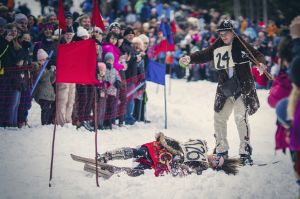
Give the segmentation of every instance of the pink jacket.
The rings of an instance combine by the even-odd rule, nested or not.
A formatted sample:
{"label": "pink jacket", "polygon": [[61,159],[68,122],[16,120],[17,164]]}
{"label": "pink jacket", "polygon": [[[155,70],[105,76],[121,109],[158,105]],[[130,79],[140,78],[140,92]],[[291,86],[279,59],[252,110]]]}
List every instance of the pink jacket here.
{"label": "pink jacket", "polygon": [[114,44],[108,43],[103,42],[102,45],[102,54],[103,60],[104,58],[106,54],[106,53],[111,52],[114,56],[114,65],[113,65],[114,67],[118,72],[124,68],[124,66],[120,63],[119,62],[119,58],[121,54],[121,53],[118,47],[113,45]]}

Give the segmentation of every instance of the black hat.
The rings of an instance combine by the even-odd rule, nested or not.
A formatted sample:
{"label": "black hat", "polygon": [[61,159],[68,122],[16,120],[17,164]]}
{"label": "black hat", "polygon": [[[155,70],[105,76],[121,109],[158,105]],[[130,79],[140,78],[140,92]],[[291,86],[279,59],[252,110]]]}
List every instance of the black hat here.
{"label": "black hat", "polygon": [[73,27],[72,26],[68,26],[66,30],[67,31],[62,31],[63,34],[68,33],[74,33]]}
{"label": "black hat", "polygon": [[122,36],[125,36],[129,34],[135,34],[133,29],[131,27],[127,27],[124,32],[124,35]]}
{"label": "black hat", "polygon": [[233,26],[230,20],[225,20],[223,21],[222,21],[218,27],[217,32],[224,31],[229,31],[233,30]]}
{"label": "black hat", "polygon": [[69,18],[73,19],[73,16],[71,12],[67,11],[66,13],[65,11],[65,18]]}
{"label": "black hat", "polygon": [[290,78],[293,83],[298,87],[300,88],[300,56],[298,56],[294,58],[290,65],[291,69],[290,74]]}

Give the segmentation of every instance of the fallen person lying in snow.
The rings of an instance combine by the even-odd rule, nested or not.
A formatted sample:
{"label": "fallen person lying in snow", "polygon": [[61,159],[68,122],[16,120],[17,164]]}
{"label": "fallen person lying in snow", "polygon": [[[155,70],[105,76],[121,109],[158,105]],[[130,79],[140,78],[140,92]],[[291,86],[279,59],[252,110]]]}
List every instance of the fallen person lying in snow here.
{"label": "fallen person lying in snow", "polygon": [[[156,140],[142,145],[142,146],[135,148],[125,147],[103,153],[104,154],[98,154],[98,162],[106,163],[111,160],[122,159],[126,160],[131,158],[135,158],[135,161],[139,163],[138,166],[134,167],[132,171],[142,171],[146,169],[154,169],[154,176],[161,176],[165,173],[168,174],[170,173],[174,176],[184,176],[195,172],[197,175],[201,175],[203,170],[210,168],[218,171],[222,170],[227,174],[232,174],[234,175],[238,173],[239,159],[228,158],[224,159],[224,157],[216,154],[212,154],[208,155],[207,141],[198,139],[192,140],[182,143],[166,136],[162,133],[156,134]],[[130,176],[137,176],[142,174],[145,172],[132,172]]]}

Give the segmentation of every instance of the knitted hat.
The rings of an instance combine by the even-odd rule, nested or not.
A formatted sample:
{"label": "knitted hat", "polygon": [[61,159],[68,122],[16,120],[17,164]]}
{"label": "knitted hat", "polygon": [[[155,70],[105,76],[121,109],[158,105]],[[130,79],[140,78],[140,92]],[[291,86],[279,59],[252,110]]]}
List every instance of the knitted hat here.
{"label": "knitted hat", "polygon": [[121,25],[117,22],[112,22],[114,23],[110,24],[109,28],[110,32],[114,27],[120,28],[118,29],[121,29]]}
{"label": "knitted hat", "polygon": [[109,60],[113,60],[114,62],[114,55],[111,53],[109,52],[105,55],[104,60],[106,62]]}
{"label": "knitted hat", "polygon": [[289,27],[290,29],[290,35],[293,37],[300,37],[300,16],[298,16],[294,18]]}
{"label": "knitted hat", "polygon": [[88,31],[81,26],[79,26],[77,30],[77,35],[78,37],[89,36],[89,35]]}
{"label": "knitted hat", "polygon": [[46,51],[42,49],[39,49],[37,53],[37,60],[40,60],[48,58],[48,55]]}
{"label": "knitted hat", "polygon": [[7,20],[2,17],[0,17],[0,27],[4,27],[7,23]]}
{"label": "knitted hat", "polygon": [[94,31],[99,33],[102,34],[103,34],[103,32],[99,27],[95,26],[94,28],[93,26]]}
{"label": "knitted hat", "polygon": [[129,34],[135,34],[133,29],[131,27],[127,27],[124,32],[124,36],[123,34],[124,37]]}
{"label": "knitted hat", "polygon": [[218,32],[223,31],[229,31],[233,30],[233,26],[230,20],[225,20],[221,22],[216,31]]}
{"label": "knitted hat", "polygon": [[98,62],[98,66],[99,70],[103,70],[107,68],[106,67],[105,63],[101,62]]}
{"label": "knitted hat", "polygon": [[293,83],[299,88],[300,88],[300,56],[296,56],[292,61],[290,65],[291,69],[290,74],[290,78]]}
{"label": "knitted hat", "polygon": [[19,13],[15,15],[15,22],[18,22],[23,20],[28,21],[28,19],[24,14],[20,13]]}

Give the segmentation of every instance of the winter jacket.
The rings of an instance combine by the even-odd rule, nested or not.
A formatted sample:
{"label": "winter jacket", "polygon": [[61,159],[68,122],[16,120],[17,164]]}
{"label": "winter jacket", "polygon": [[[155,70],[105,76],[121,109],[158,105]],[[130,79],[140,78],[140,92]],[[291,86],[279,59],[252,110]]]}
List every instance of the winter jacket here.
{"label": "winter jacket", "polygon": [[1,75],[3,75],[4,80],[3,82],[5,83],[6,89],[11,89],[16,90],[14,89],[20,90],[21,88],[21,78],[20,71],[17,66],[17,62],[18,62],[25,56],[22,56],[22,49],[16,50],[12,41],[10,42],[9,42],[5,39],[1,37],[0,38],[0,54],[3,54],[0,59],[1,63],[1,67],[4,68],[4,74],[0,74]]}
{"label": "winter jacket", "polygon": [[[231,53],[235,71],[241,87],[241,96],[244,103],[247,109],[249,115],[253,114],[257,111],[260,106],[256,91],[255,86],[254,80],[251,73],[250,62],[248,56],[248,52],[236,37],[233,40]],[[224,42],[219,38],[213,45],[206,49],[202,51],[198,51],[190,55],[191,60],[191,64],[196,63],[203,63],[211,61],[214,59],[214,52],[217,48],[225,46]],[[222,69],[217,71],[219,76],[218,81],[218,85],[215,99],[214,108],[215,112],[220,112],[222,109],[227,99],[220,87],[229,79],[226,69]],[[256,50],[250,45],[241,39],[257,60],[265,65],[266,62],[263,54]]]}
{"label": "winter jacket", "polygon": [[110,43],[102,43],[102,57],[104,58],[107,53],[110,52],[114,55],[114,65],[113,65],[114,67],[118,72],[124,68],[123,64],[119,63],[119,58],[121,54],[121,52],[118,47]]}
{"label": "winter jacket", "polygon": [[130,42],[125,39],[120,48],[122,54],[128,53],[126,54],[130,55],[130,59],[127,63],[128,67],[126,71],[125,70],[126,78],[126,79],[130,79],[131,78],[136,77],[137,73],[137,56],[136,58],[137,53],[135,49],[132,47]]}
{"label": "winter jacket", "polygon": [[271,107],[275,108],[276,104],[282,99],[288,97],[292,89],[292,87],[291,83],[288,78],[288,74],[285,72],[283,71],[279,73],[279,74],[273,81],[272,85],[270,89],[270,93],[268,97],[268,102]]}
{"label": "winter jacket", "polygon": [[107,80],[110,84],[109,89],[108,87],[107,94],[109,95],[116,96],[117,94],[117,89],[114,85],[116,81],[121,81],[121,80],[116,69],[112,68],[111,69],[107,69],[106,72],[105,76],[106,78],[106,82]]}
{"label": "winter jacket", "polygon": [[[53,85],[52,85],[55,81],[55,72],[54,72],[51,70],[45,69],[42,76],[41,77],[34,92],[34,98],[37,103],[40,99],[51,101],[55,101],[55,93]],[[37,70],[41,69],[37,67]]]}

